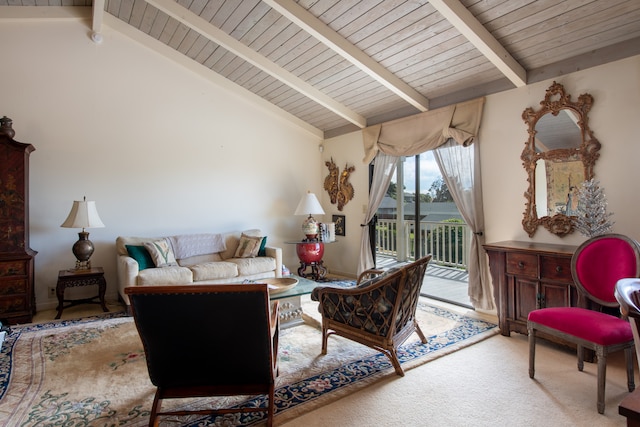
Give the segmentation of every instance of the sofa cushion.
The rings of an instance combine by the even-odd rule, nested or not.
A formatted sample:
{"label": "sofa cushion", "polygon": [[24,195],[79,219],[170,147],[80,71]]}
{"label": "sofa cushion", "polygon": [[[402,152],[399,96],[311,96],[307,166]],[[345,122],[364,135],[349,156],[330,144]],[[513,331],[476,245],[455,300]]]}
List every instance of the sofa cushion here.
{"label": "sofa cushion", "polygon": [[225,233],[224,236],[226,246],[226,250],[220,253],[222,259],[227,260],[235,257],[236,250],[237,250],[241,235],[243,234],[247,236],[259,237],[263,236],[263,235],[260,229],[249,229],[249,230]]}
{"label": "sofa cushion", "polygon": [[259,236],[254,237],[252,236],[248,236],[243,233],[241,236],[237,249],[235,253],[234,258],[252,258],[257,256],[258,254],[263,237]]}
{"label": "sofa cushion", "polygon": [[265,249],[267,241],[267,236],[264,236],[262,239],[258,253],[258,256],[266,256],[266,251]]}
{"label": "sofa cushion", "polygon": [[219,253],[213,253],[215,254],[198,255],[185,258],[181,259],[177,259],[178,264],[181,266],[185,266],[187,267],[199,264],[208,263],[206,262],[223,261]]}
{"label": "sofa cushion", "polygon": [[130,257],[134,259],[138,262],[138,266],[139,270],[142,270],[155,267],[154,262],[146,248],[142,245],[127,245],[125,246]]}
{"label": "sofa cushion", "polygon": [[126,236],[119,236],[116,240],[116,251],[118,255],[122,255],[127,256],[129,255],[125,245],[129,245],[142,246],[146,242],[150,242],[164,238],[162,237],[148,237]]}
{"label": "sofa cushion", "polygon": [[222,261],[210,262],[194,265],[189,267],[192,272],[194,282],[217,279],[232,278],[238,276],[239,269],[235,263]]}
{"label": "sofa cushion", "polygon": [[234,258],[227,261],[237,264],[238,274],[241,276],[253,275],[273,271],[276,267],[276,260],[271,257],[256,257],[252,258]]}
{"label": "sofa cushion", "polygon": [[139,272],[137,280],[137,286],[154,285],[174,285],[191,284],[193,281],[193,274],[189,268],[177,266],[167,266],[169,267],[157,268],[149,268]]}
{"label": "sofa cushion", "polygon": [[151,242],[144,243],[144,247],[146,248],[154,262],[156,267],[178,266],[178,265],[173,253],[171,246],[166,239],[162,239]]}

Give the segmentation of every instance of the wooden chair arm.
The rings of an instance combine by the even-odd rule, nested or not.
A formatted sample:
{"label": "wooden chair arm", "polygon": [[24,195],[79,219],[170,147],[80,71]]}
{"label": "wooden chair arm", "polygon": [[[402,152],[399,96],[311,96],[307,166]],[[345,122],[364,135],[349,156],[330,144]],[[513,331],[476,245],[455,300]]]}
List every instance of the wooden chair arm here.
{"label": "wooden chair arm", "polygon": [[384,273],[384,270],[378,269],[370,269],[362,272],[359,276],[356,283],[357,285],[361,283],[362,280],[366,278],[367,279],[371,278],[371,276],[376,276]]}
{"label": "wooden chair arm", "polygon": [[279,327],[279,300],[278,302],[277,300],[273,302],[270,315],[271,315],[270,322],[270,333],[272,338],[274,337]]}

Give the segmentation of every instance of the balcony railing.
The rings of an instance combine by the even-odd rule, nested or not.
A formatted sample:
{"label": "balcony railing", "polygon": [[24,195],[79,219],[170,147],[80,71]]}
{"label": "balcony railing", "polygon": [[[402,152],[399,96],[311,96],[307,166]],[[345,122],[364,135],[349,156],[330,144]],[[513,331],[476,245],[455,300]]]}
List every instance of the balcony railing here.
{"label": "balcony railing", "polygon": [[[465,223],[451,222],[440,222],[420,221],[419,228],[421,254],[433,254],[432,262],[436,264],[458,268],[467,270],[471,231]],[[376,245],[378,254],[395,257],[400,253],[406,255],[407,260],[415,260],[415,232],[414,221],[406,220],[399,223],[402,229],[398,230],[398,222],[393,219],[378,219],[376,230],[377,230]],[[403,233],[404,239],[399,239],[400,242],[404,242],[403,248],[397,248],[397,233]]]}

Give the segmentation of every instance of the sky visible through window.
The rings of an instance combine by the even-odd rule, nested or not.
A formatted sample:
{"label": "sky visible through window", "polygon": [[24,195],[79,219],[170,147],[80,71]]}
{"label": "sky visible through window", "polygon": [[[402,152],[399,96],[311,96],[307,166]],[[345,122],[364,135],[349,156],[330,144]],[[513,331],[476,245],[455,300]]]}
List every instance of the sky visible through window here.
{"label": "sky visible through window", "polygon": [[[429,191],[434,181],[442,176],[434,157],[432,151],[428,151],[420,155],[420,193],[425,194]],[[415,193],[415,156],[413,156],[404,158],[404,188],[407,193]],[[394,175],[391,181],[397,184],[397,175]]]}

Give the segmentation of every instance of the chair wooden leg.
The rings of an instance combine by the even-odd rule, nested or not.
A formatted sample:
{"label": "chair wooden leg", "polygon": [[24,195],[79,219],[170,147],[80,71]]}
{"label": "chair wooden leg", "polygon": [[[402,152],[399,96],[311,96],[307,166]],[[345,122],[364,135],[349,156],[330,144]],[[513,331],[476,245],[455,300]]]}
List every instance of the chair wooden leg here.
{"label": "chair wooden leg", "polygon": [[536,339],[535,335],[535,331],[531,326],[528,329],[529,353],[529,375],[533,380],[535,373],[535,343]]}
{"label": "chair wooden leg", "polygon": [[275,407],[275,384],[271,384],[269,392],[269,400],[268,404],[267,421],[267,427],[271,427],[273,426],[273,422]]}
{"label": "chair wooden leg", "polygon": [[158,389],[157,388],[154,398],[151,411],[149,423],[149,427],[158,427],[158,423],[159,424],[157,415],[160,410],[161,405],[160,396],[159,398],[160,390]]}
{"label": "chair wooden leg", "polygon": [[584,363],[584,347],[578,344],[577,347],[577,356],[578,360],[577,363],[578,369],[579,371],[583,371]]}
{"label": "chair wooden leg", "polygon": [[425,336],[421,330],[420,326],[418,325],[417,321],[414,320],[414,323],[416,332],[421,340],[422,343],[425,344],[427,343],[427,340]]}
{"label": "chair wooden leg", "polygon": [[322,347],[321,354],[325,355],[326,353],[327,355],[327,350],[328,332],[328,328],[324,322],[323,320],[322,331]]}
{"label": "chair wooden leg", "polygon": [[628,386],[628,391],[630,392],[634,391],[635,387],[634,376],[634,367],[635,347],[629,347],[625,349],[626,368],[627,372]]}
{"label": "chair wooden leg", "polygon": [[605,394],[606,374],[606,355],[605,351],[603,347],[596,347],[597,363],[597,384],[597,407],[598,413],[603,414],[605,407],[605,402],[604,398]]}
{"label": "chair wooden leg", "polygon": [[385,353],[390,360],[394,368],[397,375],[402,377],[405,375],[398,358],[397,353],[395,348],[391,348],[393,349],[388,349]]}

